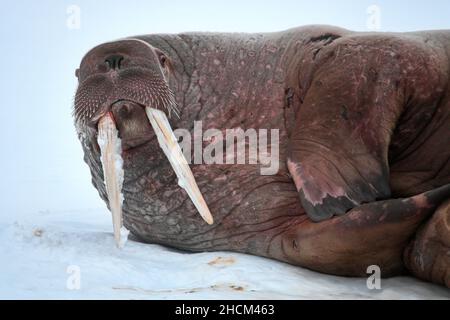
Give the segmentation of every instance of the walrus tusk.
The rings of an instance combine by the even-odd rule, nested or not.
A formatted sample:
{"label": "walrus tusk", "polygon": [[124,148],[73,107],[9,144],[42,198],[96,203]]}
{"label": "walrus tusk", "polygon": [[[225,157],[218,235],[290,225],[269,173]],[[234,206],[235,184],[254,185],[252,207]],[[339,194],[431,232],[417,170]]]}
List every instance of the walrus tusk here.
{"label": "walrus tusk", "polygon": [[101,151],[101,159],[103,170],[105,184],[109,202],[110,209],[112,214],[113,228],[115,241],[118,248],[122,248],[127,240],[128,230],[123,226],[122,209],[123,200],[122,189],[124,173],[123,170],[123,162],[121,156],[121,142],[114,121],[109,113],[100,119],[98,126],[98,141]]}
{"label": "walrus tusk", "polygon": [[207,205],[199,189],[192,172],[179,145],[171,127],[164,112],[150,107],[146,107],[146,113],[151,124],[157,136],[160,146],[168,159],[178,178],[178,183],[187,193],[203,219],[209,224],[213,224],[213,218]]}

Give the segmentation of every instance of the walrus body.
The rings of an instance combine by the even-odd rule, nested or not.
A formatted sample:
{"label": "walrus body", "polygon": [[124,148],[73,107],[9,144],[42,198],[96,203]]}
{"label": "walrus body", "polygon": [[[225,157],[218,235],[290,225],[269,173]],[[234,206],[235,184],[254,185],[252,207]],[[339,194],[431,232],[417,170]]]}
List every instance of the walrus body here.
{"label": "walrus body", "polygon": [[[268,257],[327,273],[349,276],[365,276],[369,265],[378,265],[384,277],[399,274],[407,269],[420,278],[450,286],[450,68],[450,30],[399,34],[356,33],[333,27],[311,26],[276,33],[248,34],[192,33],[174,35],[148,35],[107,43],[92,49],[83,59],[78,75],[80,82],[75,101],[76,125],[93,181],[102,198],[107,201],[95,125],[100,114],[109,111],[113,113],[122,141],[124,168],[124,225],[136,236],[144,241],[192,251],[230,250]],[[192,172],[215,220],[213,225],[204,224],[184,191],[178,186],[176,176],[160,148],[142,107],[147,105],[152,92],[150,80],[145,78],[145,70],[153,70],[174,94],[180,116],[170,118],[172,127],[194,130],[194,121],[202,121],[203,129],[279,129],[279,171],[274,175],[260,175],[261,164],[191,164]],[[114,62],[114,68],[102,66],[110,55],[122,57]]]}

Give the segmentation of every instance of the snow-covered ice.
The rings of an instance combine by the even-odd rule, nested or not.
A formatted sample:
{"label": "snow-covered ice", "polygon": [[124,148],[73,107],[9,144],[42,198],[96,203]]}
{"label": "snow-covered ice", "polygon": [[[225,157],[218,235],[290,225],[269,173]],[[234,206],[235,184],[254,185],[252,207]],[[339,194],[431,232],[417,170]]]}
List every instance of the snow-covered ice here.
{"label": "snow-covered ice", "polygon": [[[144,244],[130,240],[124,249],[117,249],[114,244],[110,213],[105,209],[94,209],[60,212],[48,211],[0,219],[0,299],[215,299],[432,299],[450,299],[450,290],[408,277],[401,277],[381,280],[382,290],[369,290],[366,286],[366,279],[344,278],[325,275],[268,259],[240,254],[221,252],[192,254],[178,251],[156,245]],[[73,279],[79,275],[79,290],[77,284]]]}

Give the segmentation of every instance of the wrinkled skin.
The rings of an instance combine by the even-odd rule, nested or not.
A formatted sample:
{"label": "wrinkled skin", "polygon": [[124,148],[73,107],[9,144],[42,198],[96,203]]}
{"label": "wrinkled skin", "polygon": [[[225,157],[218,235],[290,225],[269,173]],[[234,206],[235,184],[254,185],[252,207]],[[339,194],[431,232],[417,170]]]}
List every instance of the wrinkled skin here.
{"label": "wrinkled skin", "polygon": [[[450,94],[449,81],[450,31],[397,34],[378,34],[356,33],[334,27],[312,26],[265,34],[233,34],[193,33],[174,35],[153,35],[103,44],[93,49],[85,56],[77,73],[80,83],[75,100],[76,126],[92,176],[92,182],[107,203],[98,145],[96,141],[98,119],[107,112],[112,112],[122,140],[125,177],[124,186],[124,225],[140,240],[192,251],[230,250],[268,257],[327,273],[348,276],[365,276],[368,265],[379,265],[383,276],[398,275],[408,270],[419,278],[450,286],[449,240],[450,158]],[[178,186],[176,176],[159,146],[154,133],[145,116],[144,105],[171,112],[175,101],[180,115],[169,117],[172,127],[193,130],[194,121],[203,120],[203,129],[280,129],[280,169],[276,175],[260,176],[260,165],[191,165],[192,171],[215,220],[213,226],[204,223],[184,190]]]}

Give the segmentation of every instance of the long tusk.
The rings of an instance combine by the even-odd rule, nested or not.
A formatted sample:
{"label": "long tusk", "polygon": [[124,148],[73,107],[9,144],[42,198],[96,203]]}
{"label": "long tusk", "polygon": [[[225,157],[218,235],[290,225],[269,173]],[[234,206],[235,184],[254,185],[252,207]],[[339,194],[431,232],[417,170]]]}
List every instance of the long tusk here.
{"label": "long tusk", "polygon": [[123,168],[123,162],[121,156],[121,142],[114,121],[109,113],[100,119],[98,126],[98,141],[101,151],[101,158],[107,194],[108,196],[110,209],[112,214],[113,228],[115,241],[118,248],[122,248],[127,240],[128,232],[124,226],[123,228],[122,208],[123,200],[122,189],[124,173]]}
{"label": "long tusk", "polygon": [[187,193],[202,217],[209,225],[213,224],[213,218],[205,201],[199,189],[192,172],[184,156],[166,116],[164,112],[150,107],[146,107],[146,113],[153,128],[157,136],[160,146],[168,159],[178,178],[178,183]]}

